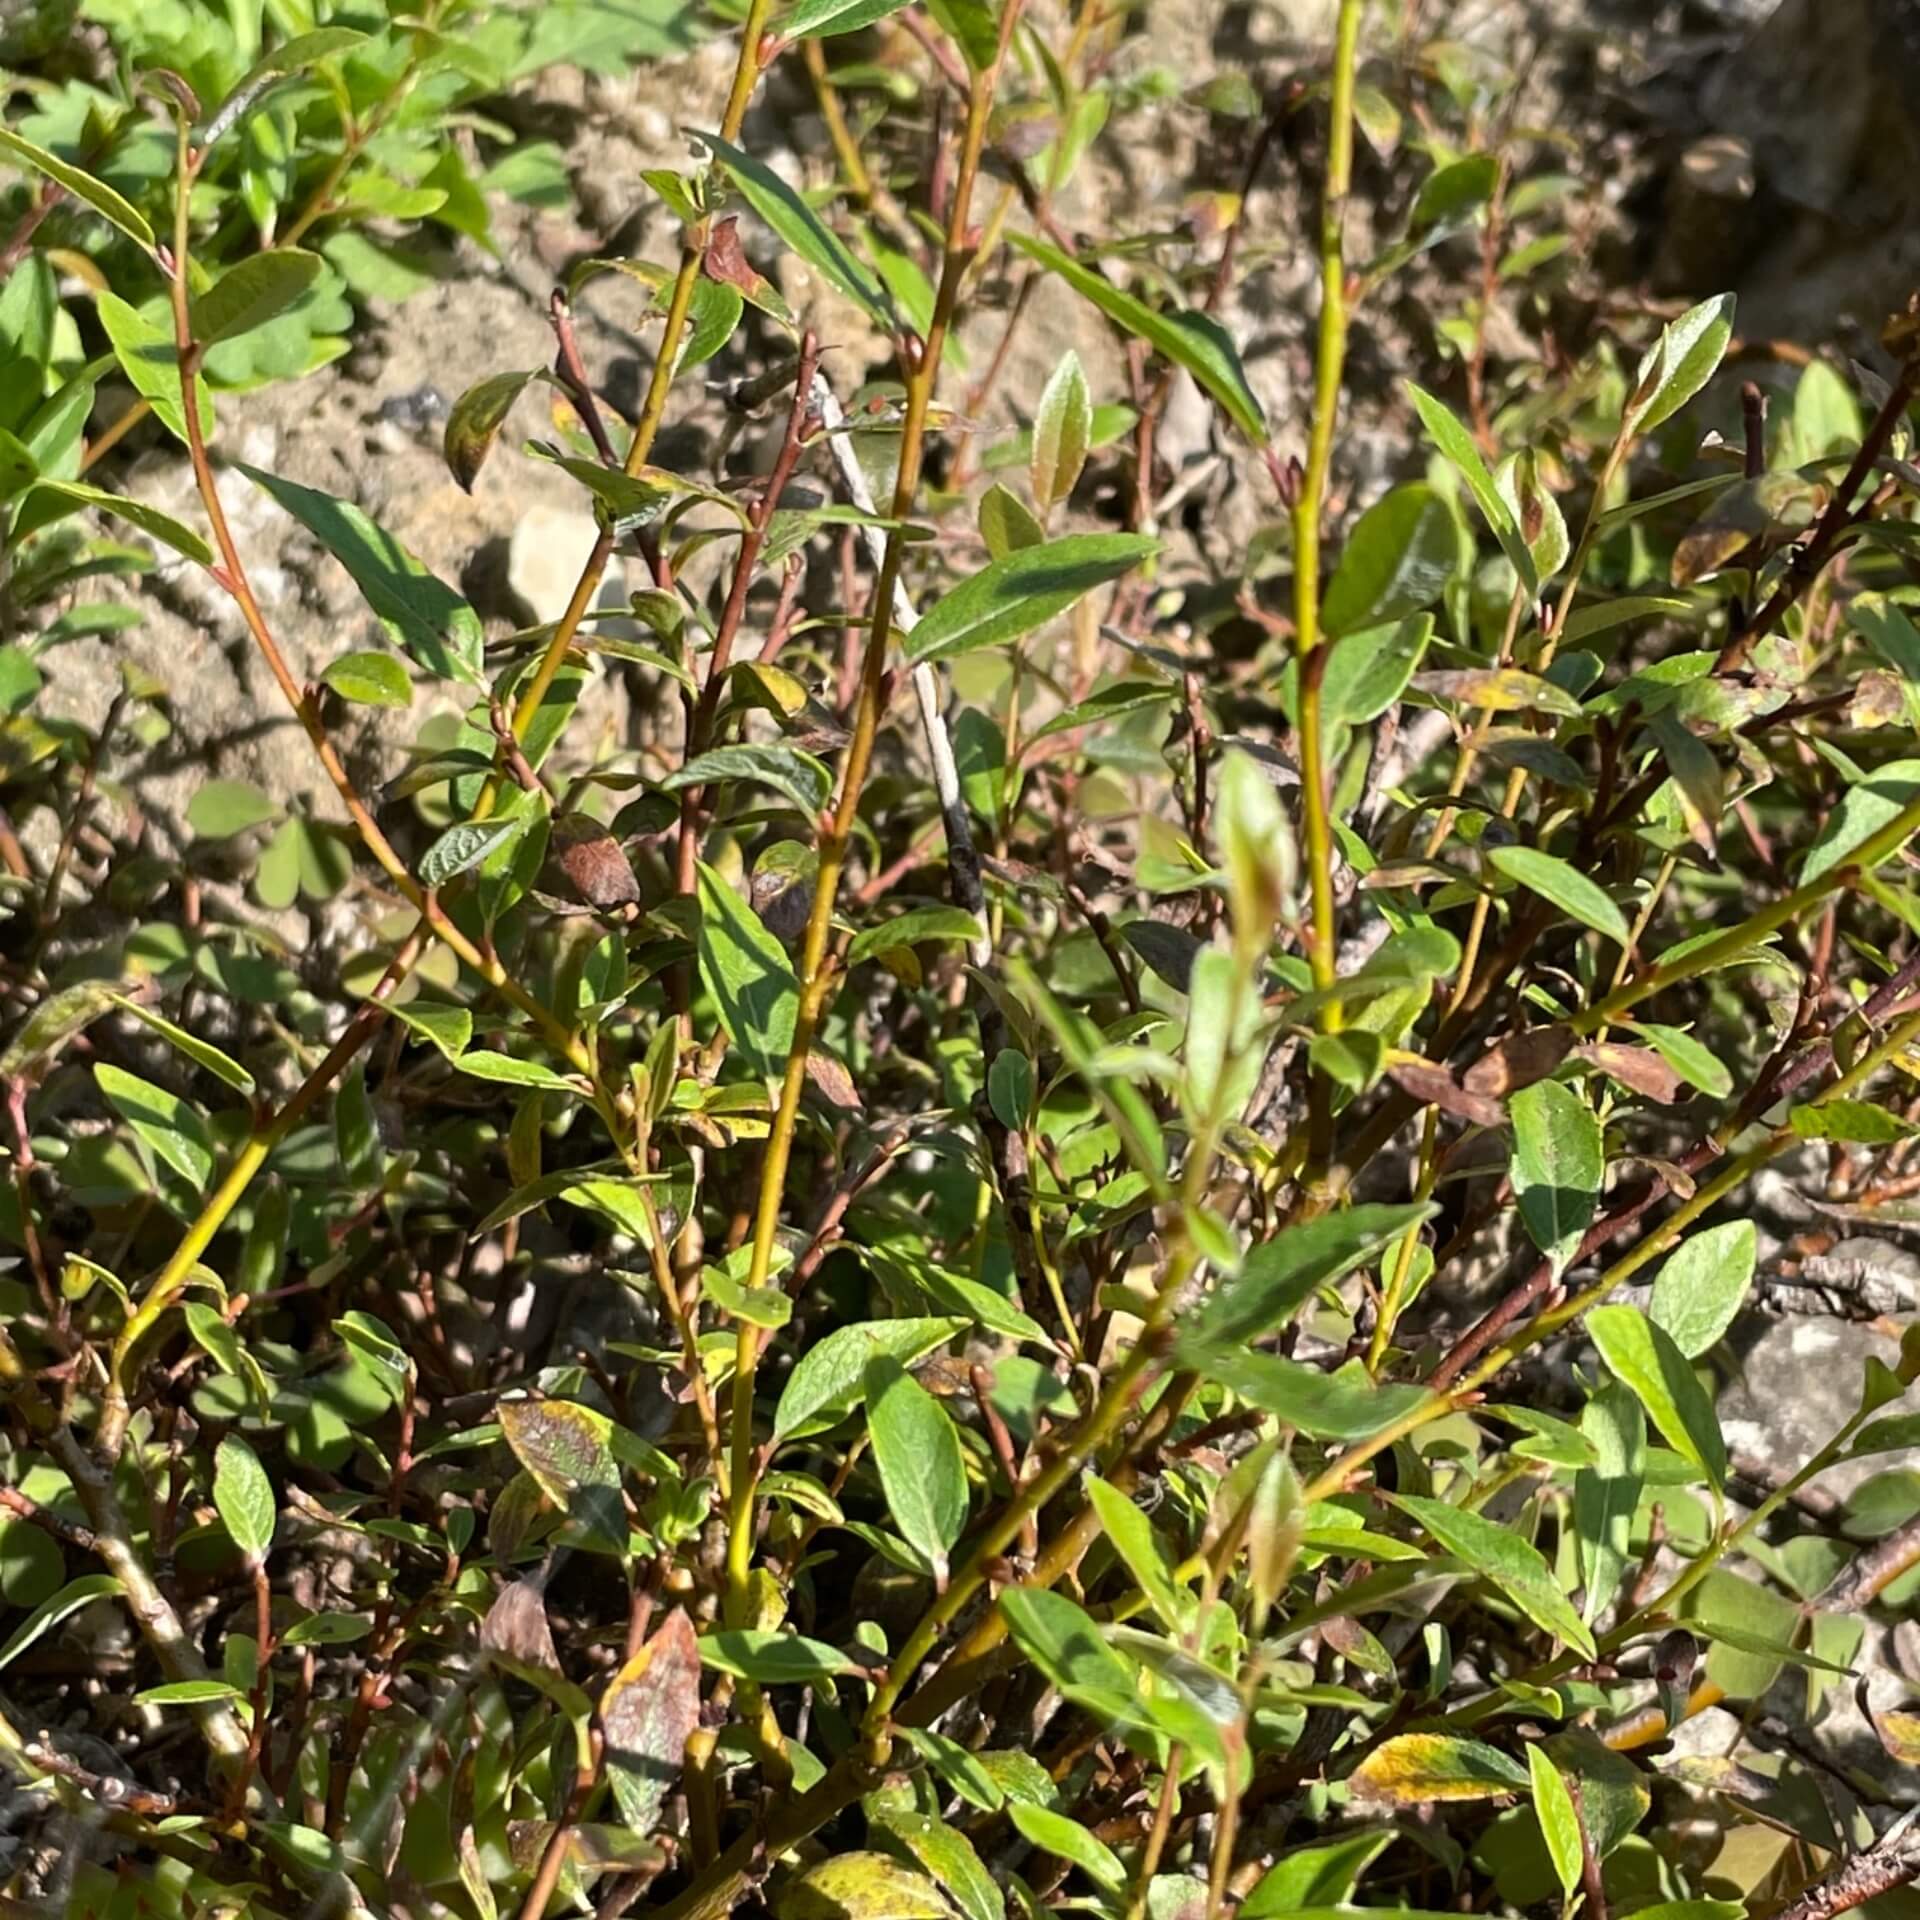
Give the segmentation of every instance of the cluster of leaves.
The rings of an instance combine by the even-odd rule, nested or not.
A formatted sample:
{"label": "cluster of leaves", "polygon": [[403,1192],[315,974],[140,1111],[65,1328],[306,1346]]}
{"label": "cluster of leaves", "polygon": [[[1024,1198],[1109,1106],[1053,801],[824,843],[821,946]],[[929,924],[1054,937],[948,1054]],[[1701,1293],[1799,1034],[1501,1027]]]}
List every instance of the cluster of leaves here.
{"label": "cluster of leaves", "polygon": [[[653,16],[608,3],[360,24],[93,3],[126,52],[117,95],[70,82],[0,143],[39,179],[1,311],[36,377],[7,426],[6,1095],[0,1481],[0,1762],[78,1841],[9,1868],[22,1896],[77,1913],[597,1913],[983,1920],[1064,1907],[1152,1920],[1575,1907],[1662,1920],[1820,1919],[1920,1875],[1883,1772],[1822,1744],[1879,1616],[1910,1605],[1920,1553],[1911,1476],[1869,1478],[1845,1504],[1796,1501],[1825,1469],[1913,1444],[1920,1342],[1868,1361],[1853,1415],[1805,1462],[1731,1459],[1713,1399],[1763,1255],[1745,1188],[1780,1161],[1840,1218],[1897,1220],[1920,1123],[1920,900],[1896,859],[1920,824],[1913,430],[1920,319],[1889,327],[1883,370],[1808,365],[1770,434],[1762,394],[1729,405],[1730,299],[1651,319],[1630,343],[1595,325],[1581,187],[1497,109],[1513,76],[1442,40],[1370,85],[1356,0],[1301,86],[1222,77],[1179,110],[1245,124],[1240,176],[1178,230],[1072,241],[1050,196],[1153,98],[1112,78],[1123,17],[943,0],[908,19],[886,0],[754,0],[725,119],[688,170],[648,176],[684,231],[677,262],[594,261],[557,300],[555,369],[496,372],[453,408],[446,460],[469,486],[531,392],[549,392],[553,436],[524,447],[579,482],[601,532],[565,618],[490,644],[478,613],[354,504],[239,467],[342,565],[376,635],[303,689],[287,670],[221,503],[213,398],[327,359],[378,247],[354,212],[487,231],[459,114],[542,59],[644,51]],[[312,742],[347,824],[315,823],[232,781],[202,786],[179,845],[115,863],[120,787],[166,728],[165,690],[135,684],[97,735],[38,713],[43,650],[124,618],[75,591],[152,556],[74,535],[95,510],[184,557],[230,595]],[[1219,309],[1268,259],[1240,222],[1280,131],[1325,167],[1320,408],[1303,461],[1279,445]],[[1418,473],[1353,513],[1329,506],[1346,338],[1383,287],[1451,267],[1406,410]],[[1158,526],[1155,429],[1177,375],[1211,399],[1230,466],[1281,503],[1222,592]],[[205,530],[79,476],[100,374],[55,292],[80,281],[120,372],[188,450]],[[1003,351],[958,409],[969,315],[994,338],[1070,302],[1135,347],[1124,406],[1067,353],[1007,436],[984,430]],[[660,422],[710,364],[781,442],[751,486],[652,463]],[[654,288],[648,395],[623,419],[578,360],[567,305],[602,270]],[[896,343],[900,380],[843,409],[831,364],[761,268],[792,253]],[[839,189],[806,197],[740,139],[764,64],[801,65],[837,138]],[[369,889],[387,931],[315,992],[232,883],[267,910]],[[425,684],[462,714],[363,795],[331,742],[332,700],[401,707]],[[632,668],[681,696],[678,732],[589,757],[567,726],[593,676]],[[1398,233],[1365,265],[1342,253],[1356,125]],[[865,138],[902,85],[961,97],[894,146]],[[614,617],[585,611],[616,552],[651,583]],[[1871,1731],[1909,1765],[1920,1719],[1878,1693]],[[1726,1750],[1690,1758],[1674,1733],[1727,1702]],[[59,829],[44,861],[10,823],[44,811]]]}

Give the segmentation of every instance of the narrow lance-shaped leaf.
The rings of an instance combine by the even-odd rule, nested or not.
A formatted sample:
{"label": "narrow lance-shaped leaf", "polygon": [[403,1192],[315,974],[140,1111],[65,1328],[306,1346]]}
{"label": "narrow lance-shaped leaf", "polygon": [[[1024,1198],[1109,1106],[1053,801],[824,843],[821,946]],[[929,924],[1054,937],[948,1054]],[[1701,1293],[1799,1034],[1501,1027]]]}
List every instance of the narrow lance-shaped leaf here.
{"label": "narrow lance-shaped leaf", "polygon": [[1732,293],[1702,301],[1665,327],[1641,362],[1624,413],[1624,426],[1638,434],[1645,434],[1665,421],[1704,387],[1718,367],[1731,337],[1736,300]]}
{"label": "narrow lance-shaped leaf", "polygon": [[709,148],[755,212],[791,250],[861,308],[884,331],[891,332],[895,322],[885,291],[789,185],[757,158],[716,135],[702,132],[693,136]]}
{"label": "narrow lance-shaped leaf", "polygon": [[203,348],[262,326],[302,297],[320,276],[324,265],[318,256],[297,248],[279,248],[246,256],[226,270],[190,307],[191,336]]}
{"label": "narrow lance-shaped leaf", "polygon": [[1538,578],[1528,545],[1521,536],[1509,504],[1498,489],[1470,433],[1443,403],[1409,380],[1403,384],[1433,444],[1457,470],[1530,596],[1538,589]]}
{"label": "narrow lance-shaped leaf", "polygon": [[1515,1533],[1480,1514],[1425,1497],[1396,1494],[1393,1502],[1414,1518],[1446,1551],[1459,1557],[1499,1588],[1534,1624],[1591,1659],[1595,1653],[1593,1637],[1553,1578],[1552,1571],[1539,1551]]}
{"label": "narrow lance-shaped leaf", "polygon": [[1528,1745],[1528,1760],[1535,1814],[1555,1873],[1566,1896],[1570,1897],[1581,1884],[1585,1850],[1578,1815],[1568,1786],[1540,1743]]}
{"label": "narrow lance-shaped leaf", "polygon": [[776,1441],[837,1419],[857,1406],[865,1392],[868,1365],[876,1355],[887,1355],[903,1366],[911,1364],[966,1329],[970,1322],[963,1318],[947,1316],[863,1322],[837,1329],[803,1352],[789,1377],[775,1409],[773,1435]]}
{"label": "narrow lance-shaped leaf", "polygon": [[[213,550],[200,535],[169,514],[141,502],[80,481],[39,480],[30,490],[28,498],[93,507],[121,519],[188,559],[204,567],[213,565]],[[53,517],[51,511],[40,522]]]}
{"label": "narrow lance-shaped leaf", "polygon": [[1083,467],[1091,441],[1092,407],[1087,380],[1077,354],[1068,350],[1044,388],[1034,418],[1030,471],[1034,503],[1042,515],[1070,495]]}
{"label": "narrow lance-shaped leaf", "polygon": [[1156,541],[1145,536],[1126,534],[1083,534],[1009,552],[947,594],[915,625],[905,644],[906,655],[915,663],[1012,643],[1039,629],[1094,588],[1119,577],[1159,549]]}
{"label": "narrow lance-shaped leaf", "polygon": [[1626,1388],[1614,1382],[1591,1395],[1583,1411],[1579,1429],[1595,1450],[1595,1465],[1577,1470],[1574,1482],[1574,1520],[1583,1587],[1582,1616],[1590,1626],[1613,1599],[1633,1561],[1630,1532],[1644,1486],[1647,1426],[1642,1406]]}
{"label": "narrow lance-shaped leaf", "polygon": [[1072,286],[1126,331],[1148,342],[1162,357],[1186,370],[1224,409],[1237,427],[1258,447],[1269,440],[1261,406],[1249,386],[1231,337],[1211,316],[1191,309],[1158,310],[1123,290],[1061,250],[1031,236],[1013,234],[1010,243]]}
{"label": "narrow lance-shaped leaf", "polygon": [[777,938],[717,871],[701,862],[698,875],[701,914],[698,947],[700,978],[718,1006],[721,1021],[736,1050],[760,1073],[772,1073],[783,1067],[792,1044],[799,999],[799,982]]}
{"label": "narrow lance-shaped leaf", "polygon": [[461,487],[470,493],[515,401],[529,383],[540,376],[539,368],[525,371],[506,371],[491,375],[466,390],[450,409],[443,435],[443,453],[447,466]]}
{"label": "narrow lance-shaped leaf", "polygon": [[1581,923],[1605,935],[1624,949],[1633,937],[1625,916],[1601,887],[1568,862],[1533,847],[1505,846],[1492,849],[1487,855],[1488,863],[1498,872],[1527,888]]}
{"label": "narrow lance-shaped leaf", "polygon": [[1724,1486],[1727,1470],[1726,1444],[1712,1402],[1672,1337],[1636,1307],[1622,1304],[1595,1308],[1587,1316],[1586,1327],[1608,1369],[1638,1398],[1652,1422],[1675,1449],[1701,1469],[1716,1489]]}
{"label": "narrow lance-shaped leaf", "polygon": [[699,1726],[701,1658],[699,1644],[685,1610],[677,1607],[608,1685],[598,1710],[605,1741],[605,1768],[624,1821],[636,1832],[651,1831],[679,1774],[687,1738]]}
{"label": "narrow lance-shaped leaf", "polygon": [[484,684],[481,668],[483,633],[478,617],[464,599],[436,577],[402,545],[353,504],[237,462],[241,471],[305,528],[340,561],[393,638],[427,670],[439,676]]}
{"label": "narrow lance-shaped leaf", "polygon": [[8,128],[0,127],[0,155],[6,155],[57,183],[149,252],[154,248],[154,234],[145,217],[115,189]]}
{"label": "narrow lance-shaped leaf", "polygon": [[1484,1742],[1445,1734],[1409,1733],[1386,1740],[1366,1757],[1349,1777],[1356,1791],[1366,1796],[1408,1806],[1424,1802],[1480,1800],[1525,1791],[1529,1784],[1528,1771],[1506,1754]]}

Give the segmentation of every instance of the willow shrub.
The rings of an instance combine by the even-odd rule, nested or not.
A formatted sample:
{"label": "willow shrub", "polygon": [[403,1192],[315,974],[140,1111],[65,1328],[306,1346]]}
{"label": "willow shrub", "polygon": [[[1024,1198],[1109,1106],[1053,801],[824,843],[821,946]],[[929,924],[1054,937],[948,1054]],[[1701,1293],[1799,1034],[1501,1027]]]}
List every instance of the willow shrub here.
{"label": "willow shrub", "polygon": [[[10,247],[4,755],[6,834],[8,1143],[1,1749],[14,1787],[14,1904],[81,1914],[775,1913],[782,1920],[988,1920],[1055,1907],[1154,1920],[1388,1910],[1830,1915],[1920,1872],[1890,1771],[1836,1722],[1856,1678],[1890,1755],[1918,1744],[1877,1648],[1920,1559],[1911,1491],[1819,1503],[1822,1471],[1911,1443],[1920,1345],[1891,1338],[1812,1459],[1732,1460],[1714,1402],[1764,1251],[1746,1195],[1773,1162],[1852,1219],[1904,1218],[1920,1017],[1920,903],[1900,855],[1920,822],[1913,319],[1890,324],[1879,371],[1808,361],[1776,413],[1731,373],[1732,299],[1584,335],[1583,184],[1442,44],[1363,85],[1356,0],[1303,86],[1227,95],[1250,191],[1281,133],[1319,169],[1318,323],[1312,416],[1270,422],[1216,307],[1298,239],[1243,229],[1239,194],[1178,230],[1069,236],[1048,210],[1096,140],[1127,137],[1113,17],[949,0],[906,36],[886,0],[752,0],[725,119],[648,185],[680,223],[677,260],[586,262],[554,297],[554,369],[499,369],[453,406],[445,455],[464,485],[535,457],[577,480],[600,536],[565,617],[504,638],[353,503],[238,466],[353,577],[371,616],[311,685],[290,671],[213,484],[255,374],[295,377],[349,338],[363,220],[483,208],[442,117],[526,70],[523,19],[440,8],[383,30],[269,8],[266,34],[0,142],[29,180]],[[41,709],[48,652],[137,616],[87,588],[171,551],[229,595],[340,800],[336,824],[223,780],[145,840],[124,796],[188,692],[131,676],[100,730]],[[1397,395],[1418,477],[1356,502],[1339,478],[1347,340],[1417,283],[1437,349]],[[1154,435],[1176,376],[1205,394],[1236,483],[1278,503],[1236,582],[1202,579]],[[1132,353],[1132,390],[1101,395],[1073,354],[1032,394],[954,351],[1081,305]],[[603,400],[570,321],[582,285],[615,269],[652,287],[648,387],[632,420]],[[840,156],[833,190],[804,196],[742,142],[748,104],[776,62],[813,89]],[[96,382],[133,392],[191,461],[201,512],[175,520],[112,485]],[[854,398],[770,277],[791,253],[897,346],[896,381]],[[717,388],[778,451],[751,481],[656,464],[661,427]],[[370,946],[304,982],[258,909],[358,901]],[[660,688],[684,723],[598,752],[568,722],[598,676]],[[333,745],[347,705],[452,712],[364,788]],[[1347,257],[1357,122],[1395,239]],[[649,584],[611,618],[595,593],[613,557]]]}

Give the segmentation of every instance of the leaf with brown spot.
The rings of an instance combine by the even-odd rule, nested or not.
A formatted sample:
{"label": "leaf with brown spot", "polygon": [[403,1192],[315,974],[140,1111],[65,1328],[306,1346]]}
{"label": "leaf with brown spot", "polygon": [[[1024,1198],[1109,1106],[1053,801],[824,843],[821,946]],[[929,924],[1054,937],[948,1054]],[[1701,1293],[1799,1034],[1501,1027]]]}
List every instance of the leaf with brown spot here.
{"label": "leaf with brown spot", "polygon": [[490,1608],[481,1628],[481,1648],[512,1668],[536,1668],[558,1673],[561,1669],[544,1604],[544,1581],[522,1578],[506,1584]]}
{"label": "leaf with brown spot", "polygon": [[591,1408],[563,1400],[523,1399],[500,1402],[498,1417],[509,1446],[548,1500],[588,1537],[583,1543],[623,1554],[630,1538],[620,1491],[620,1470],[611,1447],[611,1421]]}
{"label": "leaf with brown spot", "polygon": [[704,259],[705,272],[712,280],[737,288],[748,300],[756,299],[765,281],[746,258],[739,236],[737,215],[713,222]]}
{"label": "leaf with brown spot", "polygon": [[1504,1037],[1471,1066],[1461,1078],[1466,1090],[1498,1099],[1531,1086],[1551,1075],[1567,1056],[1573,1045],[1573,1036],[1562,1027],[1538,1027]]}
{"label": "leaf with brown spot", "polygon": [[1425,1062],[1409,1061],[1387,1067],[1387,1076],[1405,1092],[1421,1102],[1484,1127],[1503,1125],[1505,1114],[1498,1101],[1481,1092],[1461,1087],[1444,1068]]}
{"label": "leaf with brown spot", "polygon": [[515,401],[530,382],[542,376],[537,368],[522,372],[505,371],[483,379],[460,396],[449,413],[443,435],[443,452],[446,464],[462,489],[470,493]]}
{"label": "leaf with brown spot", "polygon": [[880,1852],[854,1851],[831,1856],[787,1883],[774,1900],[776,1920],[950,1920],[950,1910],[933,1881]]}
{"label": "leaf with brown spot", "polygon": [[1630,1090],[1661,1104],[1672,1104],[1678,1097],[1683,1078],[1653,1049],[1628,1046],[1613,1042],[1589,1042],[1577,1049],[1580,1057]]}
{"label": "leaf with brown spot", "polygon": [[818,1050],[808,1052],[805,1071],[808,1082],[819,1097],[832,1107],[853,1112],[863,1111],[863,1106],[858,1087],[846,1065],[835,1057]]}
{"label": "leaf with brown spot", "polygon": [[608,1777],[625,1823],[640,1834],[652,1829],[679,1774],[687,1738],[699,1726],[701,1659],[696,1635],[684,1609],[676,1609],[609,1684],[600,1706]]}
{"label": "leaf with brown spot", "polygon": [[1476,1740],[1449,1735],[1409,1733],[1384,1741],[1349,1776],[1357,1794],[1402,1805],[1497,1798],[1529,1790],[1529,1771],[1500,1750]]}
{"label": "leaf with brown spot", "polygon": [[604,825],[586,815],[566,812],[552,822],[549,867],[561,883],[555,890],[575,897],[596,910],[605,912],[641,902],[641,892],[633,870],[620,842]]}

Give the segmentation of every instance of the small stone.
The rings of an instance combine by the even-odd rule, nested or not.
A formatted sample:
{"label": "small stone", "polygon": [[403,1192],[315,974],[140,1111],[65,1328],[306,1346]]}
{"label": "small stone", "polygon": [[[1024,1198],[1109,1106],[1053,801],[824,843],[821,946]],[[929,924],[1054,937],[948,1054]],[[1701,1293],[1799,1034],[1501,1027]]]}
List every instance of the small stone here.
{"label": "small stone", "polygon": [[[509,541],[508,586],[520,609],[535,623],[557,622],[568,605],[597,538],[599,529],[590,513],[538,503],[523,513]],[[595,603],[601,607],[625,605],[625,583],[622,565],[617,558],[609,564]]]}

